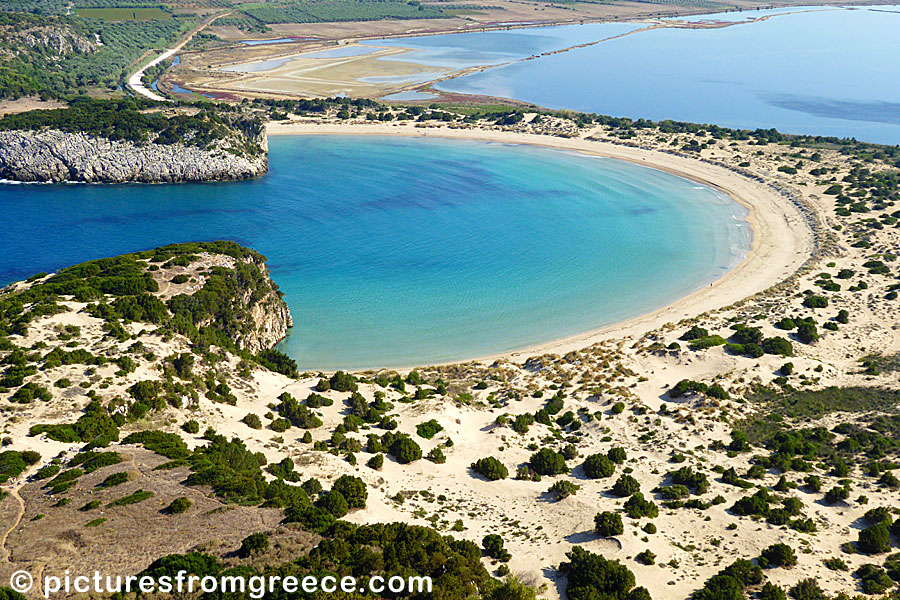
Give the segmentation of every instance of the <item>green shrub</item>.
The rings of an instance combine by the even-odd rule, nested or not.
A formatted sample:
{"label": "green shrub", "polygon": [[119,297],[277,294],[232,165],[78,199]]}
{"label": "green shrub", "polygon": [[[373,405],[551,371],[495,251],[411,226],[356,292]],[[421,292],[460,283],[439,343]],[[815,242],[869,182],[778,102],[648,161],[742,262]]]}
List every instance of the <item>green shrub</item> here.
{"label": "green shrub", "polygon": [[825,593],[814,579],[808,578],[800,581],[789,590],[789,596],[795,600],[827,600],[827,596]]}
{"label": "green shrub", "polygon": [[819,339],[819,335],[815,324],[807,321],[803,321],[798,325],[797,334],[799,340],[804,343],[809,344],[813,343]]}
{"label": "green shrub", "polygon": [[887,519],[876,524],[859,531],[858,538],[857,547],[860,552],[864,554],[876,554],[889,552],[891,547],[890,536],[890,523]]}
{"label": "green shrub", "polygon": [[626,514],[633,519],[637,519],[642,517],[655,518],[658,516],[658,507],[652,501],[646,500],[641,492],[636,492],[625,502],[624,507]]}
{"label": "green shrub", "polygon": [[554,451],[548,448],[543,448],[531,456],[529,463],[532,470],[542,476],[550,476],[565,473],[569,470],[562,454]]}
{"label": "green shrub", "polygon": [[262,423],[258,415],[250,413],[240,420],[249,427],[253,429],[262,429]]}
{"label": "green shrub", "polygon": [[264,532],[259,532],[250,535],[243,539],[240,547],[238,551],[240,557],[247,558],[265,551],[269,548],[269,535]]}
{"label": "green shrub", "polygon": [[407,464],[419,460],[422,456],[422,452],[420,446],[413,440],[406,436],[401,436],[396,438],[389,448],[389,453],[401,464]]}
{"label": "green shrub", "polygon": [[766,582],[758,594],[759,600],[786,600],[786,594],[782,588],[770,582]]}
{"label": "green shrub", "polygon": [[111,474],[104,479],[97,487],[102,488],[108,488],[117,486],[127,482],[129,480],[129,476],[127,472],[120,472]]}
{"label": "green shrub", "polygon": [[182,430],[189,434],[199,434],[199,424],[197,421],[192,419],[185,422],[182,426]]}
{"label": "green shrub", "polygon": [[797,564],[797,558],[792,548],[786,544],[782,543],[778,543],[765,548],[762,552],[757,562],[762,568],[771,567],[790,567]]}
{"label": "green shrub", "polygon": [[640,491],[640,485],[635,478],[627,474],[623,474],[618,479],[613,486],[611,490],[612,494],[618,497],[628,497]]}
{"label": "green shrub", "polygon": [[624,526],[621,516],[616,512],[605,511],[595,515],[595,529],[598,535],[605,537],[617,536],[622,534],[624,530]]}
{"label": "green shrub", "polygon": [[504,562],[508,561],[511,557],[509,553],[504,547],[504,542],[501,536],[494,534],[489,534],[484,537],[482,541],[482,546],[484,555]]}
{"label": "green shrub", "polygon": [[581,487],[567,480],[558,480],[549,488],[548,493],[555,497],[557,501],[563,500],[564,499],[571,495],[575,495],[580,488]]}
{"label": "green shrub", "polygon": [[782,337],[778,336],[764,339],[761,346],[765,353],[788,357],[793,355],[793,348],[790,341]]}
{"label": "green shrub", "polygon": [[870,564],[866,564],[859,567],[853,574],[860,579],[862,589],[865,594],[872,595],[882,594],[895,586],[895,582],[882,567]]}
{"label": "green shrub", "polygon": [[600,454],[592,454],[586,458],[583,464],[583,468],[585,475],[591,479],[607,478],[614,474],[615,470],[615,463],[607,456]]}
{"label": "green shrub", "polygon": [[496,458],[491,456],[480,459],[471,465],[473,471],[492,481],[495,481],[507,478],[509,474],[508,469]]}
{"label": "green shrub", "polygon": [[339,392],[355,392],[358,390],[358,386],[356,382],[356,378],[349,374],[342,371],[338,371],[332,375],[329,381],[330,388]]}
{"label": "green shrub", "polygon": [[438,433],[444,429],[435,419],[431,419],[431,420],[421,423],[416,426],[416,431],[419,436],[425,439],[431,439]]}
{"label": "green shrub", "polygon": [[820,296],[814,295],[810,295],[805,298],[803,302],[803,306],[812,309],[823,308],[827,307],[829,303],[827,298]]}
{"label": "green shrub", "polygon": [[655,562],[656,554],[648,549],[635,555],[635,559],[638,563],[646,565],[653,565]]}
{"label": "green shrub", "polygon": [[695,325],[685,332],[679,339],[683,341],[691,341],[707,337],[709,336],[709,331],[701,327]]}
{"label": "green shrub", "polygon": [[367,462],[367,466],[375,470],[379,470],[383,467],[384,459],[383,454],[379,453],[371,457]]}
{"label": "green shrub", "polygon": [[694,494],[701,495],[709,489],[708,477],[704,474],[693,471],[690,467],[685,466],[669,474],[673,483],[684,485],[691,489]]}
{"label": "green shrub", "polygon": [[706,337],[697,339],[689,343],[689,348],[693,350],[704,350],[713,347],[725,345],[728,341],[720,335],[713,335]]}
{"label": "green shrub", "polygon": [[566,595],[569,600],[649,600],[650,596],[644,588],[635,588],[635,578],[632,572],[618,561],[613,561],[587,551],[577,546],[566,554],[569,562],[562,564],[560,568],[567,577]]}
{"label": "green shrub", "polygon": [[347,503],[349,508],[365,508],[367,499],[367,491],[365,483],[360,478],[348,475],[343,475],[335,481],[332,487],[332,491],[338,492],[343,496]]}
{"label": "green shrub", "polygon": [[180,497],[173,500],[163,511],[167,514],[180,514],[189,510],[192,504],[191,500],[185,497]]}
{"label": "green shrub", "polygon": [[144,501],[154,496],[153,492],[146,491],[139,489],[133,493],[115,500],[107,504],[107,508],[122,506],[126,506]]}
{"label": "green shrub", "polygon": [[436,464],[442,464],[446,463],[446,457],[440,447],[437,446],[431,449],[426,456],[426,459]]}
{"label": "green shrub", "polygon": [[626,452],[623,448],[619,447],[613,447],[607,452],[607,456],[613,463],[618,464],[622,464],[627,458]]}
{"label": "green shrub", "polygon": [[349,507],[347,502],[340,492],[330,491],[321,496],[315,505],[323,509],[338,519],[346,515],[349,511]]}

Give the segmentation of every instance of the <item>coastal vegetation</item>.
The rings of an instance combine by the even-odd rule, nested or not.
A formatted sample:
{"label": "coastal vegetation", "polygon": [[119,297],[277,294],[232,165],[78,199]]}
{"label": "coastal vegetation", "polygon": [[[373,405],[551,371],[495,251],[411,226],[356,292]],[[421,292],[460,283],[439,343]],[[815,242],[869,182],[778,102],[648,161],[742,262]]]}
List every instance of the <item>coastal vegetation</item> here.
{"label": "coastal vegetation", "polygon": [[[65,98],[74,94],[100,90],[111,94],[125,82],[130,65],[150,49],[165,47],[191,28],[193,20],[164,12],[162,18],[144,19],[111,19],[109,14],[75,10],[66,15],[60,3],[6,2],[0,5],[0,91],[0,98],[18,98],[32,95],[44,98]],[[131,13],[148,8],[135,8]],[[160,11],[155,5],[151,10]]]}
{"label": "coastal vegetation", "polygon": [[[14,535],[34,535],[66,510],[64,499],[88,512],[113,504],[115,514],[152,515],[165,523],[208,514],[274,514],[272,525],[204,546],[203,552],[157,558],[148,571],[181,568],[201,574],[239,568],[261,573],[433,574],[445,597],[532,598],[536,591],[512,577],[535,552],[558,552],[560,584],[571,598],[650,598],[648,587],[691,598],[828,598],[838,592],[886,594],[898,579],[896,552],[900,522],[895,505],[900,465],[896,358],[877,344],[859,348],[864,306],[889,323],[895,260],[879,240],[888,219],[863,222],[837,216],[855,242],[870,241],[864,259],[844,258],[797,276],[806,277],[725,310],[660,328],[624,343],[616,340],[555,355],[417,369],[411,372],[305,373],[278,351],[248,352],[241,344],[251,333],[248,307],[234,298],[278,295],[258,269],[262,256],[229,243],[181,245],[86,263],[6,289],[0,301],[0,355],[4,411],[14,432],[31,430],[33,445],[47,444],[54,452],[2,451],[0,469],[6,481],[23,476],[28,521]],[[761,131],[742,136],[708,127],[622,121],[612,130],[621,141],[651,128],[655,135],[696,136],[720,144],[752,141],[752,149],[811,154],[832,149],[849,160],[891,171],[898,160],[889,148]],[[822,174],[833,199],[850,192],[856,215],[887,211],[896,191],[889,176],[853,175],[859,188],[830,171]],[[401,113],[420,123],[465,123],[450,107],[381,110],[378,105],[339,100],[296,109],[319,116],[345,110],[352,118]],[[183,269],[202,284],[194,294],[160,294]],[[140,483],[114,465],[143,458]],[[247,110],[294,111],[276,101],[252,101]],[[409,523],[372,523],[380,510]],[[791,173],[774,165],[778,177],[806,176],[813,164]],[[108,531],[116,526],[114,514],[91,526]],[[512,111],[490,117],[528,125]],[[231,259],[197,266],[214,254]],[[93,506],[84,491],[105,496]],[[68,444],[66,458],[58,458],[57,444]],[[603,544],[602,557],[587,544]],[[555,576],[557,565],[540,565]]]}

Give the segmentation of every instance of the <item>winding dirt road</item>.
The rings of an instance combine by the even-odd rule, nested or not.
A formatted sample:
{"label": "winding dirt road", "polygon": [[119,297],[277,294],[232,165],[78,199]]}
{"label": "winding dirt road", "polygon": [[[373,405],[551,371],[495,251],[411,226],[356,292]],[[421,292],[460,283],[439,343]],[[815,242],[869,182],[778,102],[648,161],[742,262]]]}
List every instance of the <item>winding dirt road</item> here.
{"label": "winding dirt road", "polygon": [[231,14],[229,11],[212,16],[190,32],[174,47],[165,51],[132,75],[128,80],[127,85],[136,93],[152,100],[163,102],[169,102],[170,100],[147,88],[142,82],[143,75],[147,69],[153,67],[176,54],[198,33],[210,25],[216,20]]}

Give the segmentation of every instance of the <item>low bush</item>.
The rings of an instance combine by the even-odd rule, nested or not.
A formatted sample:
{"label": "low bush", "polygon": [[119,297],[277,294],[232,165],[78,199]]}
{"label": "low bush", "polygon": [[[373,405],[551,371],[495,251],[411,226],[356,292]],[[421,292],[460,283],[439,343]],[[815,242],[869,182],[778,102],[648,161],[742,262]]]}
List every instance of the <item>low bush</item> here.
{"label": "low bush", "polygon": [[472,470],[492,481],[495,481],[507,478],[509,474],[508,469],[496,458],[491,456],[480,459],[471,465]]}

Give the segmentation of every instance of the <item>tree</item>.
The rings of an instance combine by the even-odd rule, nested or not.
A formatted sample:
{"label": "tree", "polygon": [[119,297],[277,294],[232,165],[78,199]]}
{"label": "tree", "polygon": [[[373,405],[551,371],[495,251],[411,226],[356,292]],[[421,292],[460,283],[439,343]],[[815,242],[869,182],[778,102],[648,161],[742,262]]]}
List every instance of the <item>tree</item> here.
{"label": "tree", "polygon": [[347,502],[349,508],[365,508],[367,499],[367,491],[365,483],[360,478],[348,475],[343,475],[335,481],[332,487],[332,491],[339,492]]}
{"label": "tree", "polygon": [[593,479],[606,478],[611,476],[615,471],[615,463],[606,456],[601,454],[592,454],[586,458],[583,464],[583,469],[587,477]]}
{"label": "tree", "polygon": [[568,468],[565,462],[563,455],[547,448],[543,448],[531,456],[529,463],[532,469],[538,474],[551,476],[568,472]]}
{"label": "tree", "polygon": [[492,481],[504,479],[509,475],[508,470],[499,460],[492,456],[480,459],[470,466],[474,471]]}
{"label": "tree", "polygon": [[620,535],[624,532],[623,522],[620,514],[608,511],[604,511],[595,515],[595,529],[598,534],[604,537]]}

